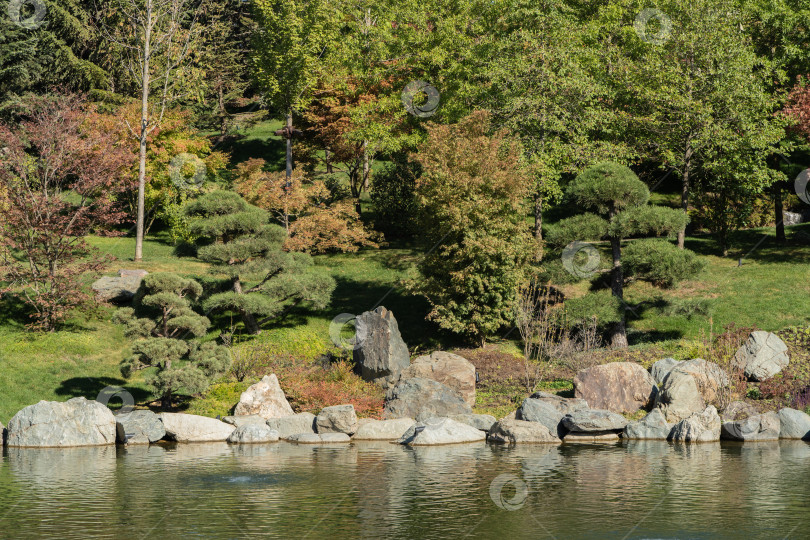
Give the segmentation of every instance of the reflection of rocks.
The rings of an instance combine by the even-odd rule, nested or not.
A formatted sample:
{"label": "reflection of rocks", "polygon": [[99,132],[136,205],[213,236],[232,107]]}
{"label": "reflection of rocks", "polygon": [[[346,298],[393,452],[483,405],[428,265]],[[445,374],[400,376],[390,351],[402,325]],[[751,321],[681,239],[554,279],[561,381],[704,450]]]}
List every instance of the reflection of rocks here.
{"label": "reflection of rocks", "polygon": [[321,444],[342,443],[346,443],[350,442],[350,437],[344,433],[323,433],[319,434],[313,433],[299,433],[301,434],[292,435],[286,438],[290,442],[305,444]]}
{"label": "reflection of rocks", "polygon": [[83,490],[107,492],[110,485],[110,477],[116,471],[116,446],[95,446],[93,447],[56,448],[6,448],[9,469],[16,480],[31,488],[43,490],[43,494],[50,495],[58,488],[70,489],[81,485]]}

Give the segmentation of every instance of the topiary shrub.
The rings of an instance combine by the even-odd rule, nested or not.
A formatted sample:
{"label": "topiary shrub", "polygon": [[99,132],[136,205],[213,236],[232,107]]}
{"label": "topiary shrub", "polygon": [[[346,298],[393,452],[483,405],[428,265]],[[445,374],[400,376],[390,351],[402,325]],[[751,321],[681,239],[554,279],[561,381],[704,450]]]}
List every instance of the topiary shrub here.
{"label": "topiary shrub", "polygon": [[705,266],[697,257],[695,253],[687,250],[681,250],[675,245],[664,239],[643,239],[629,243],[623,250],[623,264],[629,274],[652,283],[661,287],[670,287],[680,281],[696,274]]}

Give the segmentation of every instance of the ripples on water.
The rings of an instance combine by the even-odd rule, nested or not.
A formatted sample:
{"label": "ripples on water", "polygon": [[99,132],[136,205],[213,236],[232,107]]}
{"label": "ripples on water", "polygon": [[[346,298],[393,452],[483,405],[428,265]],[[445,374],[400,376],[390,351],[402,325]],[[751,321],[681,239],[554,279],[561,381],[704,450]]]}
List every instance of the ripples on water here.
{"label": "ripples on water", "polygon": [[[674,445],[658,442],[638,442],[620,445],[504,446],[476,444],[411,449],[388,443],[312,446],[283,443],[263,445],[198,444],[123,448],[5,449],[0,470],[0,538],[301,538],[572,538],[810,538],[810,444],[784,441],[777,443]],[[490,496],[491,482],[504,473],[513,481],[500,492],[500,499],[515,503],[516,511],[499,508]],[[519,500],[520,485],[529,492],[524,501]]]}

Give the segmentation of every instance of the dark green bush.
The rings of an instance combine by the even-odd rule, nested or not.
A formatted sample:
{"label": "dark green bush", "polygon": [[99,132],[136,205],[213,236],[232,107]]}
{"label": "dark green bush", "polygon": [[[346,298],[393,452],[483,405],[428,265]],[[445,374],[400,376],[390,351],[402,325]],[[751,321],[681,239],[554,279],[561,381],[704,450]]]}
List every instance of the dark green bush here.
{"label": "dark green bush", "polygon": [[418,208],[414,193],[416,179],[421,175],[421,169],[418,164],[405,160],[398,160],[387,165],[380,171],[374,174],[370,196],[374,206],[376,216],[374,226],[387,237],[413,237],[417,230],[417,216]]}
{"label": "dark green bush", "polygon": [[682,280],[693,276],[703,268],[703,263],[699,261],[695,253],[688,250],[681,250],[675,245],[664,239],[643,239],[630,242],[623,250],[623,265],[628,276],[633,276],[653,283],[658,286],[669,287]]}

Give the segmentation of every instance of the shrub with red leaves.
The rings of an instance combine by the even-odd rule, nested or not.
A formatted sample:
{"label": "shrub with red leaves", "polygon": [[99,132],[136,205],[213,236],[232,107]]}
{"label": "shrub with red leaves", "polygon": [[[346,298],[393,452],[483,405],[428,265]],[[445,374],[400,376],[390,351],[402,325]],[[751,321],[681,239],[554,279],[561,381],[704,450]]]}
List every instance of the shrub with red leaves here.
{"label": "shrub with red leaves", "polygon": [[79,96],[58,94],[54,96],[34,97],[27,100],[17,123],[0,125],[0,244],[3,250],[2,285],[0,292],[17,297],[31,309],[32,328],[53,331],[68,315],[71,310],[88,302],[90,297],[80,276],[100,271],[105,261],[83,238],[92,231],[121,222],[123,215],[116,206],[115,195],[126,187],[126,173],[134,157],[107,121]]}

